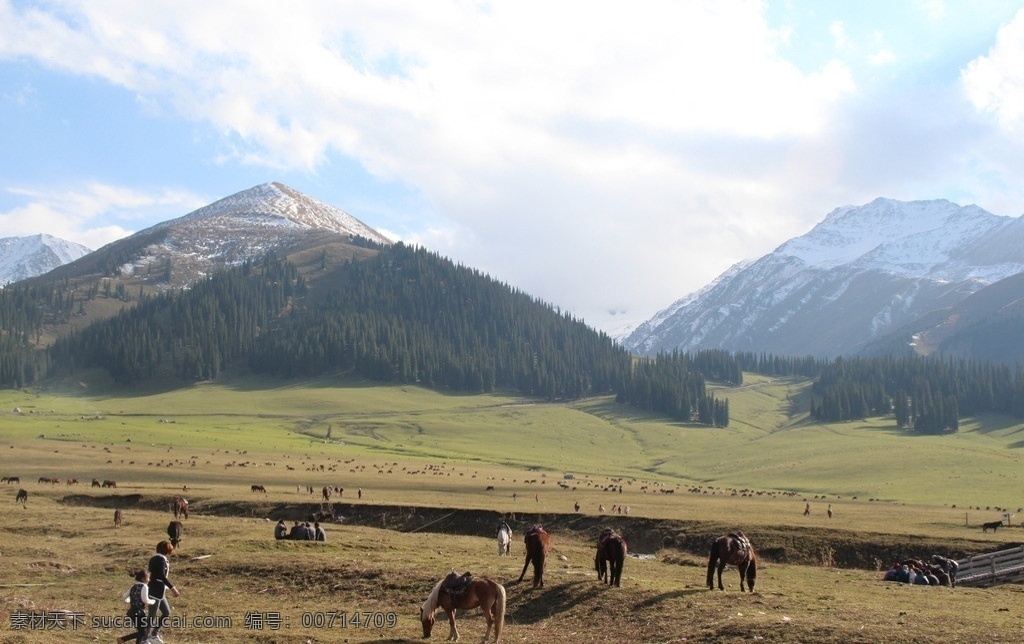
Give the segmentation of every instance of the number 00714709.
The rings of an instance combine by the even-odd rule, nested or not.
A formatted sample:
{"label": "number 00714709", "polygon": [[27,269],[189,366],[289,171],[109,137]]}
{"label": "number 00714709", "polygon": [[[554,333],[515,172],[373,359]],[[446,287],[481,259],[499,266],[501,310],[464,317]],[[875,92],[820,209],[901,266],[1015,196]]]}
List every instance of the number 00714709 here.
{"label": "number 00714709", "polygon": [[321,629],[338,628],[394,628],[397,624],[397,613],[393,612],[373,611],[358,611],[354,612],[332,611],[317,611],[313,612],[303,612],[301,619],[301,625],[305,628],[317,628]]}

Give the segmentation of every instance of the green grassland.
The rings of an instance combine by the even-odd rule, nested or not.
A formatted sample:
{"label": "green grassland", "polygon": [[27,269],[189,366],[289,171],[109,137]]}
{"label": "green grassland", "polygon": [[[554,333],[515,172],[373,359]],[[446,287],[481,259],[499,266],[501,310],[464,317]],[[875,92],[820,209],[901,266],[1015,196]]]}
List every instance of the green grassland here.
{"label": "green grassland", "polygon": [[[20,485],[0,486],[5,519],[0,528],[0,641],[53,642],[54,632],[14,630],[9,622],[12,611],[66,609],[91,615],[120,615],[117,597],[130,583],[126,570],[142,565],[169,519],[166,501],[184,493],[194,508],[171,575],[184,589],[173,605],[184,614],[234,616],[232,629],[185,628],[168,631],[172,642],[241,641],[276,642],[408,641],[420,636],[415,610],[434,582],[454,567],[512,583],[522,569],[521,559],[497,559],[491,529],[468,519],[428,520],[428,509],[449,518],[455,511],[512,515],[518,528],[539,520],[557,529],[549,580],[542,592],[509,583],[509,621],[503,641],[853,641],[1018,640],[1024,632],[1021,586],[987,589],[912,588],[880,583],[877,568],[896,555],[974,554],[1021,541],[1018,527],[983,534],[978,525],[1024,505],[1024,427],[1001,418],[966,419],[957,435],[921,437],[897,430],[889,418],[823,426],[807,421],[807,382],[751,377],[743,388],[715,391],[730,400],[731,427],[716,429],[670,422],[600,398],[553,405],[510,395],[459,395],[333,378],[291,383],[247,378],[170,390],[120,391],[100,377],[85,377],[45,390],[0,392],[0,475],[20,477]],[[702,544],[713,534],[736,528],[744,529],[767,555],[755,595],[738,594],[735,571],[726,572],[729,593],[705,591]],[[274,543],[269,518],[299,519],[318,506],[323,485],[345,488],[333,501],[357,519],[330,527],[328,544]],[[635,550],[655,557],[628,560],[622,589],[602,588],[590,570],[595,527],[607,522],[626,534]],[[394,628],[304,628],[302,614],[331,609],[396,614]],[[286,631],[244,629],[245,612],[280,612],[291,621]],[[145,500],[125,507],[126,526],[112,530],[111,511],[128,495]],[[464,638],[478,638],[484,628],[478,614],[460,616]],[[99,627],[70,635],[65,641],[109,639],[116,631]],[[77,486],[38,484],[38,477],[78,478]],[[93,479],[118,481],[116,490],[90,488]],[[26,507],[12,503],[18,486],[30,492]],[[267,487],[266,496],[249,491],[255,483]],[[442,623],[434,638],[448,635]]]}

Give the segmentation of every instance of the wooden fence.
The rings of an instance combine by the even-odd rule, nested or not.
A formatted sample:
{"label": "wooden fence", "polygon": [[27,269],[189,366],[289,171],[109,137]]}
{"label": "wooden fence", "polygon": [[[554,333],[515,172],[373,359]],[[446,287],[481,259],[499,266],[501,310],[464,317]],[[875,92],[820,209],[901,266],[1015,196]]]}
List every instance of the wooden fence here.
{"label": "wooden fence", "polygon": [[1024,546],[1019,546],[1012,548],[975,556],[958,561],[959,569],[956,577],[958,586],[990,586],[1008,583],[1024,583]]}

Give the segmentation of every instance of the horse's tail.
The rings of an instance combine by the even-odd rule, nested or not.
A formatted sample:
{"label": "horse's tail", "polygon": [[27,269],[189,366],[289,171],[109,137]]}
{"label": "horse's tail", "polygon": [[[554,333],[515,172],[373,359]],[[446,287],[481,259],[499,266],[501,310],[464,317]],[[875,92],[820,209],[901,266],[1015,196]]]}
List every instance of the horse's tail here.
{"label": "horse's tail", "polygon": [[503,585],[496,583],[497,596],[494,611],[495,642],[499,642],[505,616],[506,610],[506,591]]}
{"label": "horse's tail", "polygon": [[719,558],[718,545],[718,540],[713,540],[711,546],[707,572],[707,584],[709,588],[714,588],[714,572]]}
{"label": "horse's tail", "polygon": [[752,549],[749,554],[749,562],[747,570],[747,582],[749,590],[753,592],[757,574],[757,559]]}
{"label": "horse's tail", "polygon": [[519,579],[518,579],[517,583],[522,582],[525,576],[526,571],[530,564],[532,559],[532,555],[528,546],[525,550],[525,561],[523,569]]}

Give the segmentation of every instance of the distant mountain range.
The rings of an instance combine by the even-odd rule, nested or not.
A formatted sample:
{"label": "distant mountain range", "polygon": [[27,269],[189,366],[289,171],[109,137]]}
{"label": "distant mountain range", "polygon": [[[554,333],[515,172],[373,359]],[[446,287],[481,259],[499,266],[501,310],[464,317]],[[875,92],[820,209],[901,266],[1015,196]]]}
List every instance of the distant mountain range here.
{"label": "distant mountain range", "polygon": [[[994,320],[1009,341],[1023,325],[1020,311],[1024,285],[1024,219],[998,216],[975,206],[962,207],[944,200],[904,202],[881,198],[863,206],[838,207],[808,233],[788,241],[760,259],[736,264],[704,288],[675,302],[633,331],[622,343],[631,352],[648,355],[675,350],[687,352],[709,349],[773,353],[779,355],[828,357],[914,351],[924,354],[938,352],[977,357],[980,347],[1005,344],[991,334]],[[999,353],[999,359],[1011,359],[1004,345]]]}
{"label": "distant mountain range", "polygon": [[29,236],[0,238],[0,286],[43,274],[86,255],[93,251],[85,246],[46,234],[39,234]]}
{"label": "distant mountain range", "polygon": [[[673,350],[693,353],[706,349],[798,356],[882,355],[905,352],[940,353],[997,361],[1024,362],[1024,219],[993,215],[975,206],[962,206],[943,200],[904,202],[880,198],[866,205],[837,208],[807,234],[788,241],[760,259],[736,264],[707,286],[675,302],[619,341],[630,352],[645,356]],[[184,216],[159,224],[94,251],[45,235],[0,240],[0,282],[68,280],[80,292],[95,292],[115,279],[121,291],[120,306],[96,297],[87,297],[64,323],[78,326],[115,313],[133,294],[184,287],[227,268],[272,252],[309,266],[363,257],[393,242],[349,214],[278,183],[266,183],[229,196]],[[317,280],[318,271],[306,271],[308,279]]]}

